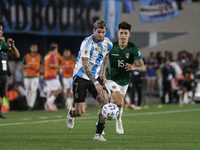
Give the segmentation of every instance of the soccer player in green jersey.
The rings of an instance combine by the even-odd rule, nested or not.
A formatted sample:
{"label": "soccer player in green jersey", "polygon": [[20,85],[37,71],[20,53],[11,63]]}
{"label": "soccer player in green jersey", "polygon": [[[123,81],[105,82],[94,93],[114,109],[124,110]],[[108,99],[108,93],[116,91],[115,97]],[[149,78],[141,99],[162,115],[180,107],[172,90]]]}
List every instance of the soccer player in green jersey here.
{"label": "soccer player in green jersey", "polygon": [[[14,58],[19,58],[20,56],[19,52],[16,47],[15,48],[14,41],[10,38],[8,39],[7,40],[7,45],[1,38],[0,41],[0,52],[2,51],[6,53],[10,56]],[[3,34],[3,24],[0,20],[0,38]],[[3,100],[0,96],[0,108],[3,103]]]}
{"label": "soccer player in green jersey", "polygon": [[128,41],[130,36],[131,36],[130,29],[131,31],[131,26],[129,23],[125,22],[121,22],[118,26],[118,33],[117,33],[119,41],[113,43],[113,47],[110,52],[106,57],[107,61],[109,60],[110,62],[109,70],[106,75],[106,77],[105,78],[106,66],[106,62],[103,64],[102,69],[101,78],[105,83],[105,85],[108,91],[111,96],[111,103],[115,103],[119,108],[119,115],[117,119],[116,120],[116,132],[120,134],[123,134],[124,132],[122,124],[122,120],[121,118],[123,111],[123,106],[124,102],[123,100],[127,90],[130,80],[130,71],[145,71],[145,68],[143,60],[140,52],[138,47],[132,43]]}
{"label": "soccer player in green jersey", "polygon": [[[20,56],[19,52],[15,46],[14,42],[15,41],[11,39],[13,38],[8,38],[7,40],[7,44],[2,40],[0,40],[0,51],[4,51],[6,53],[10,56],[14,58],[19,58]],[[0,36],[4,35],[3,34],[3,24],[0,20]]]}

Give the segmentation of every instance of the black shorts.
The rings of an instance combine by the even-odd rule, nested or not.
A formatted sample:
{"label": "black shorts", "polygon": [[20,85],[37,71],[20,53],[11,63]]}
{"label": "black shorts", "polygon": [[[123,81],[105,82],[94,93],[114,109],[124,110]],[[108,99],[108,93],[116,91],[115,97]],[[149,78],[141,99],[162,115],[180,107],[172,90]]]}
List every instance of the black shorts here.
{"label": "black shorts", "polygon": [[194,82],[193,80],[191,81],[187,82],[189,81],[185,82],[183,82],[183,86],[187,88],[187,91],[191,91],[193,87],[194,89],[196,86],[195,80]]}
{"label": "black shorts", "polygon": [[[85,102],[86,95],[87,91],[85,90],[89,89],[88,90],[92,95],[95,100],[98,94],[94,84],[91,80],[87,80],[77,76],[73,84],[73,90],[74,102],[76,103]],[[97,78],[97,79],[100,84],[102,85],[104,90],[106,90],[105,85],[103,85],[103,83],[100,79],[100,77]]]}

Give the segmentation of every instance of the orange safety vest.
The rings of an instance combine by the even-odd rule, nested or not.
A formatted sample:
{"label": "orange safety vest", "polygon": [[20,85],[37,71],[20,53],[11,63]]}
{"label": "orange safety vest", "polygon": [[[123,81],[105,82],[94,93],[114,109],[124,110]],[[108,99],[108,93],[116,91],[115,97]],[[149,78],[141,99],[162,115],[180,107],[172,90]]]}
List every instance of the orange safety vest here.
{"label": "orange safety vest", "polygon": [[11,91],[6,92],[6,95],[9,99],[9,101],[13,101],[17,99],[19,97],[19,93],[18,92],[14,90],[9,90]]}
{"label": "orange safety vest", "polygon": [[[190,73],[189,77],[187,81],[190,82],[193,78],[194,80],[194,76],[193,73]],[[183,74],[181,74],[180,78],[182,81],[185,77]]]}
{"label": "orange safety vest", "polygon": [[64,56],[62,56],[61,65],[66,65],[66,66],[62,71],[62,73],[63,77],[68,78],[73,76],[73,69],[75,68],[75,64],[74,57],[72,54],[71,57],[69,60],[64,59]]}
{"label": "orange safety vest", "polygon": [[[44,61],[44,66],[45,64],[44,68],[45,68],[44,72],[44,76],[45,78],[48,77],[52,76],[56,76],[58,71],[58,68],[51,68],[50,65],[50,57],[52,56],[56,57],[54,55],[50,54],[49,54],[45,56]],[[58,63],[55,59],[55,65],[58,65],[59,61]]]}
{"label": "orange safety vest", "polygon": [[41,56],[38,52],[37,55],[35,57],[31,56],[29,52],[27,55],[26,53],[26,60],[25,62],[26,64],[31,66],[31,68],[26,68],[25,71],[25,76],[29,77],[33,77],[41,75],[40,74],[40,66],[41,60]]}

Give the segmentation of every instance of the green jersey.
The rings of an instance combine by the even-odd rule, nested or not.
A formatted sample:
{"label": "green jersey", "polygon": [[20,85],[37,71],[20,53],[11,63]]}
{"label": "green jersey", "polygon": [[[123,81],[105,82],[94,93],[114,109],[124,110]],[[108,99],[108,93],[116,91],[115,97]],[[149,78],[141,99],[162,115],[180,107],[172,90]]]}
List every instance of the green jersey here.
{"label": "green jersey", "polygon": [[138,59],[142,59],[142,57],[138,47],[132,43],[130,42],[129,41],[127,45],[123,50],[119,47],[118,42],[113,43],[113,47],[109,53],[109,57],[110,63],[109,70],[106,75],[106,77],[108,80],[112,80],[114,81],[121,86],[125,86],[125,85],[129,84],[130,80],[130,71],[126,71],[125,69],[125,65],[126,63],[133,64],[134,61]]}
{"label": "green jersey", "polygon": [[7,52],[7,51],[10,47],[2,40],[0,38],[0,51]]}

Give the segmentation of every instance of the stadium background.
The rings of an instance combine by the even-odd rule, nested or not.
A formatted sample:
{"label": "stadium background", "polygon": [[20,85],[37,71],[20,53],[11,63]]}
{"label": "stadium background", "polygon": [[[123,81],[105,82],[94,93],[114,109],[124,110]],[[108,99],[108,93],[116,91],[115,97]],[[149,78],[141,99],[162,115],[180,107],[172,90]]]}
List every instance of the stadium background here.
{"label": "stadium background", "polygon": [[[198,1],[194,2],[182,2],[183,9],[179,11],[179,16],[168,20],[150,23],[140,22],[140,9],[138,1],[134,1],[135,8],[135,12],[128,13],[123,11],[123,5],[121,5],[121,9],[119,18],[119,22],[124,21],[128,21],[132,26],[131,32],[132,34],[130,40],[140,47],[143,56],[147,57],[151,51],[155,51],[153,52],[168,50],[174,52],[173,56],[176,57],[177,53],[181,50],[185,49],[196,53],[200,48],[198,41],[200,38],[199,30],[200,18],[200,10]],[[18,32],[9,33],[4,30],[4,35],[6,38],[11,37],[16,40],[16,44],[21,54],[21,60],[25,53],[29,52],[29,45],[34,42],[39,43],[39,52],[43,54],[47,52],[49,45],[52,41],[58,43],[61,54],[64,47],[68,47],[72,49],[73,54],[77,55],[81,41],[88,35],[92,34],[92,30],[87,29],[87,32],[83,33],[76,34],[70,35],[52,35],[31,34],[28,32],[26,33],[18,31]],[[105,12],[104,1],[98,1],[97,3],[101,2],[100,13],[99,18],[105,18]],[[3,21],[7,21],[4,16],[0,15],[0,17]],[[94,19],[94,16],[90,16],[90,20]],[[3,4],[9,3],[4,0],[1,1],[5,3]],[[85,24],[87,24],[87,20],[85,20]],[[11,16],[16,14],[12,13]],[[81,24],[78,25],[81,27]]]}

